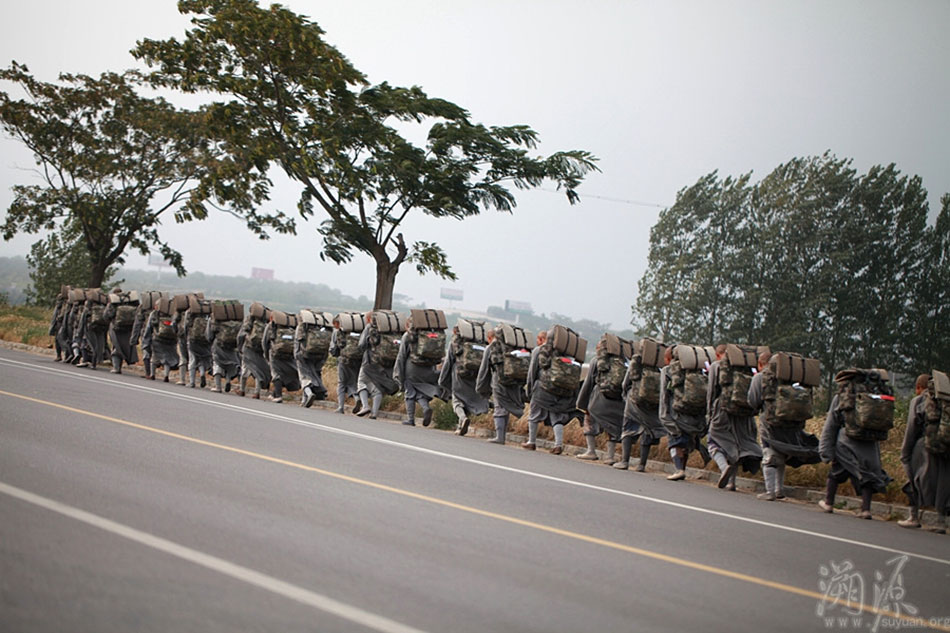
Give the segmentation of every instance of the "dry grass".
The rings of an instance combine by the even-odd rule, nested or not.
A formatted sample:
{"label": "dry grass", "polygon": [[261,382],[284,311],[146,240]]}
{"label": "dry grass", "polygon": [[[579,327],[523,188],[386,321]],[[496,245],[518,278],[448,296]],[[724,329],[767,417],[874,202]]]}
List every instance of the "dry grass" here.
{"label": "dry grass", "polygon": [[53,347],[53,338],[47,334],[52,316],[52,309],[30,306],[11,306],[4,304],[0,304],[0,340],[8,341],[47,348]]}

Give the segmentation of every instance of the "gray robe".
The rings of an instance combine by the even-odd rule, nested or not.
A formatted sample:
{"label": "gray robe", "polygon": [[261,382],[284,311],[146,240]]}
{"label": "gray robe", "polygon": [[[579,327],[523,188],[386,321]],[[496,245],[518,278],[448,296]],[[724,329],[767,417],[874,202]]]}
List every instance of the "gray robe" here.
{"label": "gray robe", "polygon": [[759,469],[763,455],[762,448],[758,441],[758,432],[754,416],[732,415],[721,408],[721,389],[718,378],[720,363],[716,361],[711,364],[708,374],[707,397],[707,416],[709,425],[707,445],[710,453],[722,452],[729,464],[739,463],[744,470],[755,474]]}
{"label": "gray robe", "polygon": [[68,355],[74,357],[79,356],[79,347],[75,332],[80,315],[82,310],[82,306],[78,304],[71,304],[68,308],[59,331],[59,335],[63,342],[62,344]]}
{"label": "gray robe", "polygon": [[926,449],[924,435],[926,424],[923,396],[917,396],[911,400],[908,415],[908,419],[901,454],[901,460],[908,472],[909,480],[902,489],[909,495],[913,494],[916,498],[919,507],[933,506],[939,513],[945,514],[950,513],[950,458],[946,455],[935,455]]}
{"label": "gray robe", "polygon": [[271,379],[270,366],[263,351],[262,347],[253,345],[248,338],[254,320],[260,320],[248,315],[244,321],[238,335],[238,347],[241,351],[242,377],[253,376],[259,389],[268,389]]}
{"label": "gray robe", "polygon": [[496,366],[492,361],[493,347],[495,356],[500,357],[503,353],[503,343],[496,338],[486,349],[483,355],[482,361],[476,381],[476,391],[484,396],[491,395],[494,411],[494,416],[499,417],[510,414],[520,418],[524,411],[525,402],[524,385],[520,384],[510,385],[501,382],[502,372],[500,364]]}
{"label": "gray robe", "polygon": [[[759,415],[759,430],[766,463],[771,463],[772,459],[768,452],[779,453],[781,462],[793,467],[821,462],[818,450],[818,438],[800,428],[793,428],[773,427],[764,421],[764,415]],[[763,407],[762,372],[758,372],[752,379],[748,395],[748,401],[753,409],[759,410]]]}
{"label": "gray robe", "polygon": [[68,305],[66,300],[61,296],[57,298],[49,329],[48,334],[55,337],[55,345],[58,357],[64,350],[68,356],[69,342],[60,336],[61,327],[66,314]]}
{"label": "gray robe", "polygon": [[423,366],[412,362],[410,356],[411,340],[412,334],[406,331],[402,337],[396,361],[393,370],[393,379],[404,391],[406,400],[424,399],[429,400],[441,396],[442,390],[439,384],[439,374],[434,366]]}
{"label": "gray robe", "polygon": [[581,418],[582,414],[577,407],[577,398],[579,387],[574,393],[563,396],[552,393],[544,389],[541,384],[541,372],[550,368],[552,350],[550,345],[546,344],[536,347],[532,351],[526,383],[527,392],[530,396],[529,409],[529,422],[542,422],[547,426],[565,425],[576,417]]}
{"label": "gray robe", "polygon": [[869,486],[876,492],[883,492],[891,479],[883,469],[881,463],[878,441],[853,439],[846,434],[843,416],[837,410],[839,398],[835,395],[830,405],[820,440],[819,449],[822,461],[833,463],[829,476],[840,482],[850,479],[856,491],[860,492],[861,488]]}
{"label": "gray robe", "polygon": [[[399,390],[399,386],[392,377],[392,371],[373,361],[371,353],[373,335],[375,328],[368,326],[361,332],[359,347],[364,352],[358,378],[358,390],[367,390],[371,394],[381,393],[387,395],[395,394]],[[389,336],[394,336],[390,332]]]}
{"label": "gray robe", "polygon": [[633,362],[628,367],[622,386],[624,397],[623,424],[621,437],[641,437],[641,442],[651,445],[658,443],[662,437],[669,435],[659,417],[659,406],[655,409],[640,406],[634,401],[631,390],[632,386],[631,370]]}
{"label": "gray robe", "polygon": [[209,372],[213,372],[213,361],[211,345],[207,340],[195,340],[190,336],[193,325],[193,321],[187,314],[187,312],[180,312],[175,317],[177,324],[179,335],[179,339],[186,341],[188,367],[189,371],[193,368],[199,371]]}
{"label": "gray robe", "polygon": [[588,374],[581,387],[577,397],[576,404],[577,408],[588,412],[592,421],[592,429],[596,435],[598,431],[606,432],[610,441],[619,441],[623,423],[624,403],[623,399],[610,399],[602,393],[597,383],[597,377],[602,369],[596,355],[590,365]]}
{"label": "gray robe", "polygon": [[346,337],[355,334],[358,338],[360,333],[349,333],[345,332],[341,329],[337,328],[333,332],[331,339],[330,350],[330,354],[340,360],[337,365],[338,379],[338,387],[343,386],[344,397],[355,396],[358,394],[358,381],[362,359],[352,363],[348,363],[343,360],[341,354],[346,344]]}
{"label": "gray robe", "polygon": [[294,358],[298,375],[302,387],[310,386],[317,399],[325,399],[327,392],[322,379],[322,371],[326,361],[326,356],[315,358],[307,355],[304,351],[307,333],[307,325],[299,323],[295,331],[294,350]]}
{"label": "gray robe", "polygon": [[181,320],[183,315],[183,311],[175,313],[174,318],[176,325],[176,329],[178,333],[178,343],[179,363],[182,368],[188,368],[190,360],[189,355],[187,334],[186,336],[185,328],[181,327]]}
{"label": "gray robe", "polygon": [[438,384],[444,389],[452,394],[453,404],[459,403],[468,415],[477,415],[489,411],[489,401],[475,390],[475,379],[462,377],[458,375],[456,359],[456,351],[457,339],[453,338],[452,342],[447,348],[438,379]]}
{"label": "gray robe", "polygon": [[[180,360],[178,349],[177,341],[166,341],[155,336],[158,328],[158,322],[160,317],[165,318],[157,311],[153,310],[148,319],[145,329],[142,336],[143,344],[147,342],[150,344],[153,367],[162,366],[172,369],[178,369]],[[176,327],[173,317],[167,317],[172,324],[172,328]]]}
{"label": "gray robe", "polygon": [[270,372],[273,381],[280,380],[282,388],[288,391],[298,391],[301,387],[295,359],[277,356],[274,352],[273,345],[276,334],[276,328],[273,322],[269,322],[263,331],[263,351],[269,362]]}
{"label": "gray robe", "polygon": [[83,310],[79,318],[76,337],[78,339],[80,348],[84,351],[84,359],[96,366],[106,358],[106,338],[108,329],[99,327],[92,326],[90,322],[91,310],[87,305]]}
{"label": "gray robe", "polygon": [[110,304],[106,307],[105,318],[109,320],[110,324],[108,331],[108,335],[112,350],[112,355],[113,359],[118,358],[127,365],[134,365],[138,360],[138,356],[136,346],[132,341],[132,333],[134,325],[129,327],[117,328],[115,323],[116,305]]}
{"label": "gray robe", "polygon": [[237,346],[231,347],[225,346],[217,337],[220,327],[214,320],[209,319],[207,323],[206,332],[206,338],[210,341],[211,347],[213,366],[213,375],[218,376],[222,376],[227,382],[240,375],[241,360],[239,355]]}
{"label": "gray robe", "polygon": [[136,313],[135,321],[132,328],[130,342],[131,345],[141,344],[143,359],[151,359],[151,354],[152,340],[150,335],[147,340],[144,335],[144,331],[150,316],[154,310],[152,307],[140,306]]}

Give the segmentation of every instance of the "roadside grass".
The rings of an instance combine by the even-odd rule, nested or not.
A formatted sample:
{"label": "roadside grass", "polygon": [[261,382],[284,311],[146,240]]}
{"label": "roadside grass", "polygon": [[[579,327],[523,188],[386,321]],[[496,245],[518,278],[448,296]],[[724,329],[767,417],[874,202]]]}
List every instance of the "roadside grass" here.
{"label": "roadside grass", "polygon": [[[0,302],[0,340],[47,348],[53,347],[53,338],[47,334],[53,309],[33,306],[11,306]],[[898,398],[895,409],[895,424],[886,441],[880,444],[882,466],[893,479],[884,493],[875,495],[876,500],[888,502],[906,502],[902,489],[907,480],[900,459],[901,447],[905,431],[909,399]],[[830,465],[814,464],[786,470],[787,485],[824,489]],[[432,402],[433,412],[433,427],[448,431],[456,428],[457,418],[450,403],[435,398]],[[330,357],[324,366],[323,376],[328,401],[337,402],[337,358]],[[586,444],[580,424],[573,420],[565,429],[564,438],[565,444],[582,447]],[[381,410],[391,412],[405,412],[402,393],[384,397]],[[494,427],[491,412],[472,417],[472,427],[492,432]],[[665,438],[651,453],[651,459],[667,462],[671,461]],[[825,415],[813,418],[806,423],[807,431],[820,437]],[[510,425],[509,431],[516,434],[527,435],[527,413]],[[544,440],[553,440],[553,429],[542,424],[537,437]],[[703,466],[699,453],[693,452],[688,465],[699,468]],[[843,495],[855,495],[850,482],[840,485],[839,492]],[[598,448],[605,449],[606,439],[602,434],[598,439]],[[639,444],[634,445],[633,456],[638,456]],[[761,472],[753,477],[761,479]],[[417,417],[421,416],[421,411],[417,410]],[[251,378],[249,387],[254,386]],[[707,467],[714,468],[711,462]]]}
{"label": "roadside grass", "polygon": [[53,310],[48,308],[21,305],[11,306],[0,302],[0,340],[47,348],[52,348],[54,339],[48,333]]}

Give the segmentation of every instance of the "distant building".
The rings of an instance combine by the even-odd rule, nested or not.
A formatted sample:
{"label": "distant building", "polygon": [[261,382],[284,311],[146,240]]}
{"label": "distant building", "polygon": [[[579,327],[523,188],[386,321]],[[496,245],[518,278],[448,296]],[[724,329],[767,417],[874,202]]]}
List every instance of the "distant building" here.
{"label": "distant building", "polygon": [[440,295],[441,299],[446,299],[452,301],[462,301],[464,296],[463,290],[459,289],[447,288],[441,288]]}
{"label": "distant building", "polygon": [[251,269],[251,279],[270,280],[274,280],[274,270],[270,269],[258,268],[255,267]]}
{"label": "distant building", "polygon": [[530,302],[507,300],[505,302],[505,311],[515,314],[520,314],[529,315],[534,314]]}

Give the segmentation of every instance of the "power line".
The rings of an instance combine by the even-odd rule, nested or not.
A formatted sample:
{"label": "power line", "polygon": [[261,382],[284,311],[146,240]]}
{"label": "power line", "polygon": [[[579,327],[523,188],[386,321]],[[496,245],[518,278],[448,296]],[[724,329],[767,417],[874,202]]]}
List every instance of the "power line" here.
{"label": "power line", "polygon": [[[656,203],[627,199],[623,199],[587,193],[579,194],[582,198],[592,198],[612,202],[624,204],[657,208],[663,209],[669,206]],[[542,188],[539,189],[544,192],[561,194],[561,191]]]}

